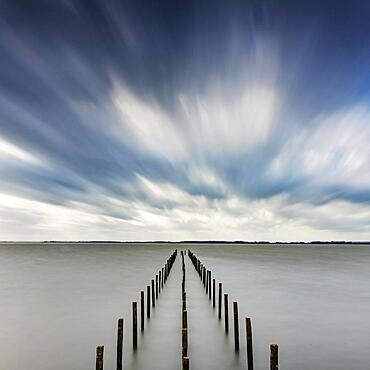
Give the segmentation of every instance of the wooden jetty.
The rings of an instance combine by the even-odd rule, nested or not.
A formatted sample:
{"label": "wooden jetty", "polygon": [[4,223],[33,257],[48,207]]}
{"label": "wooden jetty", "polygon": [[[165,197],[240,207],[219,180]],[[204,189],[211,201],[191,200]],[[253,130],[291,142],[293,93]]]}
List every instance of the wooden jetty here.
{"label": "wooden jetty", "polygon": [[[181,257],[182,270],[181,289],[181,362],[182,370],[190,370],[189,333],[187,300],[186,279],[186,267],[185,256],[187,255],[192,263],[199,277],[207,298],[214,310],[215,317],[220,321],[224,316],[224,328],[226,335],[229,331],[229,294],[224,292],[222,282],[218,282],[211,269],[208,269],[204,263],[190,250],[181,250]],[[133,351],[139,350],[138,319],[138,307],[140,307],[140,331],[144,333],[145,327],[145,316],[148,321],[151,317],[151,310],[155,309],[156,303],[164,289],[170,273],[179,251],[175,250],[166,261],[163,267],[158,270],[153,279],[150,279],[149,283],[146,287],[146,303],[145,300],[145,289],[140,291],[140,306],[137,301],[132,301],[132,343]],[[246,370],[254,370],[252,324],[251,317],[245,317],[245,336]],[[117,347],[116,370],[124,370],[123,364],[124,322],[124,318],[119,318],[117,329]],[[232,300],[232,327],[235,353],[238,354],[240,350],[239,325],[239,309],[237,300]],[[270,370],[278,370],[278,344],[270,344]],[[103,370],[104,358],[104,345],[100,345],[96,347],[96,370]],[[218,294],[216,294],[216,286],[218,286]]]}

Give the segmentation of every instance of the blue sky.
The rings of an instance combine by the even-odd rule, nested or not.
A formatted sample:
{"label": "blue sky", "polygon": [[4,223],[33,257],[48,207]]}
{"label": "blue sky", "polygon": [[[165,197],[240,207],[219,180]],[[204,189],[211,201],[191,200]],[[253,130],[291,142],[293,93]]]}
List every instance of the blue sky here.
{"label": "blue sky", "polygon": [[2,0],[0,4],[0,240],[84,239],[147,240],[215,239],[259,240],[370,239],[370,3],[366,1],[99,1],[47,0],[15,1]]}

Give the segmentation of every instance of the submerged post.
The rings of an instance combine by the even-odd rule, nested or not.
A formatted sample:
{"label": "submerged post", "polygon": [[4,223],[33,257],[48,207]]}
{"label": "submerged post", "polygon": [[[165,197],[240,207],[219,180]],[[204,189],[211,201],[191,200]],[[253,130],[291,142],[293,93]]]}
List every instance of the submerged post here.
{"label": "submerged post", "polygon": [[189,370],[189,357],[183,357],[183,370]]}
{"label": "submerged post", "polygon": [[188,351],[188,341],[187,330],[188,329],[184,328],[182,330],[182,355],[183,357],[187,357]]}
{"label": "submerged post", "polygon": [[159,294],[161,291],[161,270],[159,270],[159,285],[158,283],[159,289]]}
{"label": "submerged post", "polygon": [[158,275],[156,275],[155,279],[156,293],[155,291],[156,297],[157,301],[158,299],[159,292],[158,281]]}
{"label": "submerged post", "polygon": [[211,300],[211,270],[209,270],[209,274],[208,283],[209,287],[208,285],[209,300]]}
{"label": "submerged post", "polygon": [[208,291],[209,283],[208,285],[209,275],[209,270],[206,270],[206,278],[205,285],[206,291],[206,295],[208,295]]}
{"label": "submerged post", "polygon": [[137,349],[137,302],[132,302],[132,306],[133,322],[133,348],[136,349]]}
{"label": "submerged post", "polygon": [[141,331],[144,331],[144,314],[145,316],[144,307],[144,291],[141,291],[141,304],[140,308],[141,307],[140,311],[141,321]]}
{"label": "submerged post", "polygon": [[237,302],[233,302],[233,307],[234,325],[234,333],[235,351],[238,352],[239,350],[239,328],[238,309],[238,304]]}
{"label": "submerged post", "polygon": [[225,330],[227,333],[229,329],[229,325],[228,308],[228,294],[224,294],[224,312],[225,326]]}
{"label": "submerged post", "polygon": [[123,346],[123,318],[119,318],[118,321],[117,340],[117,350],[116,369],[118,370],[122,370]]}
{"label": "submerged post", "polygon": [[104,350],[104,346],[102,345],[96,347],[96,370],[103,370],[103,364]]}
{"label": "submerged post", "polygon": [[215,281],[215,280],[213,277],[213,289],[212,293],[213,297],[213,308],[215,308],[215,301],[216,303],[215,295],[216,297],[215,290],[215,284],[216,286]]}
{"label": "submerged post", "polygon": [[150,302],[150,287],[148,284],[147,289],[147,318],[150,318],[150,305],[151,307]]}
{"label": "submerged post", "polygon": [[183,320],[182,324],[182,328],[186,328],[187,330],[187,311],[185,310],[183,311],[182,322]]}
{"label": "submerged post", "polygon": [[270,370],[278,370],[278,345],[276,344],[271,344],[270,347]]}
{"label": "submerged post", "polygon": [[154,283],[154,279],[151,280],[152,297],[152,307],[155,307],[155,292]]}
{"label": "submerged post", "polygon": [[246,337],[247,357],[247,369],[249,370],[253,370],[253,347],[252,334],[251,319],[248,317],[245,318],[246,328]]}
{"label": "submerged post", "polygon": [[219,320],[221,319],[222,303],[222,283],[219,283],[219,288],[218,305],[218,316]]}

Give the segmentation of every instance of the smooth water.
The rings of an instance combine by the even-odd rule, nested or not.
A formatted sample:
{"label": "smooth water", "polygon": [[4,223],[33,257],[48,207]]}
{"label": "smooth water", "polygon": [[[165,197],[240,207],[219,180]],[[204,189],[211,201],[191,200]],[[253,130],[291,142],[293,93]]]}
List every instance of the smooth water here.
{"label": "smooth water", "polygon": [[241,351],[238,357],[233,352],[233,332],[231,322],[229,336],[225,335],[223,327],[205,294],[203,287],[188,257],[186,257],[189,334],[189,356],[192,370],[224,369],[245,369],[244,316],[252,317],[255,369],[268,369],[270,343],[279,343],[280,368],[288,370],[368,369],[370,346],[370,247],[365,245],[224,245],[116,244],[1,244],[0,252],[0,368],[6,370],[90,370],[95,368],[95,346],[105,344],[104,369],[115,369],[116,337],[117,318],[125,318],[124,369],[167,370],[180,369],[181,339],[181,257],[177,258],[169,279],[146,326],[144,335],[139,334],[139,350],[133,354],[131,339],[131,302],[139,299],[140,290],[144,290],[175,248],[184,249],[190,247],[212,272],[217,281],[223,282],[224,292],[228,293],[231,305],[234,300],[239,301]]}

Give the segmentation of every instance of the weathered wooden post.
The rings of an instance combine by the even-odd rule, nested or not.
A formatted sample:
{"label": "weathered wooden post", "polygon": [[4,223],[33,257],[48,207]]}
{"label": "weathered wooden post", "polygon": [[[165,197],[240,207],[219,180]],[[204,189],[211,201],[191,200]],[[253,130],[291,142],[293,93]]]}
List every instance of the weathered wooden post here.
{"label": "weathered wooden post", "polygon": [[234,333],[235,351],[238,352],[239,350],[239,328],[238,309],[238,304],[237,302],[233,302],[233,307],[234,325]]}
{"label": "weathered wooden post", "polygon": [[141,304],[140,308],[141,322],[141,331],[144,331],[144,314],[145,316],[144,307],[144,303],[145,305],[144,298],[144,291],[141,291]]}
{"label": "weathered wooden post", "polygon": [[189,370],[189,357],[183,357],[183,370]]}
{"label": "weathered wooden post", "polygon": [[156,292],[155,290],[156,299],[158,300],[159,293],[158,280],[158,275],[156,275],[155,280]]}
{"label": "weathered wooden post", "polygon": [[208,295],[208,286],[209,288],[208,282],[209,276],[209,272],[210,271],[206,270],[206,278],[205,285],[206,291],[206,295]]}
{"label": "weathered wooden post", "polygon": [[188,353],[188,343],[187,330],[188,329],[184,328],[182,330],[182,355],[183,357],[187,357]]}
{"label": "weathered wooden post", "polygon": [[211,300],[211,270],[209,270],[209,274],[208,283],[209,287],[208,285],[209,300]]}
{"label": "weathered wooden post", "polygon": [[182,328],[186,328],[187,330],[187,311],[185,310],[183,311],[182,320]]}
{"label": "weathered wooden post", "polygon": [[222,303],[222,283],[219,283],[219,287],[218,304],[218,316],[219,320],[221,319]]}
{"label": "weathered wooden post", "polygon": [[133,326],[132,324],[133,330],[133,348],[136,349],[137,349],[137,334],[138,336],[137,329],[137,302],[132,302],[132,306],[133,322]]}
{"label": "weathered wooden post", "polygon": [[183,297],[182,301],[183,305],[183,311],[186,311],[186,292],[183,292]]}
{"label": "weathered wooden post", "polygon": [[247,356],[247,360],[248,370],[253,370],[253,345],[252,334],[251,319],[248,317],[245,318],[246,326],[246,338]]}
{"label": "weathered wooden post", "polygon": [[96,347],[96,370],[103,370],[103,364],[104,350],[104,346],[102,345]]}
{"label": "weathered wooden post", "polygon": [[117,350],[116,369],[118,370],[122,370],[123,349],[123,318],[119,318],[118,320],[117,339]]}
{"label": "weathered wooden post", "polygon": [[161,270],[159,270],[159,285],[158,283],[159,289],[159,294],[161,291]]}
{"label": "weathered wooden post", "polygon": [[224,294],[224,312],[225,326],[225,330],[227,333],[229,329],[229,325],[228,308],[228,294]]}
{"label": "weathered wooden post", "polygon": [[271,344],[270,347],[270,370],[278,370],[278,345],[276,344]]}
{"label": "weathered wooden post", "polygon": [[152,307],[155,307],[155,290],[154,283],[154,279],[152,279],[151,282],[152,298]]}
{"label": "weathered wooden post", "polygon": [[151,307],[150,300],[150,287],[148,284],[147,289],[147,318],[150,318],[150,311]]}
{"label": "weathered wooden post", "polygon": [[162,288],[163,290],[164,282],[164,269],[162,266],[161,272],[162,272],[161,276],[162,276],[161,282]]}
{"label": "weathered wooden post", "polygon": [[216,282],[215,284],[215,280],[213,277],[213,289],[212,293],[213,299],[213,308],[215,308],[216,301],[215,296],[216,298],[215,288]]}

